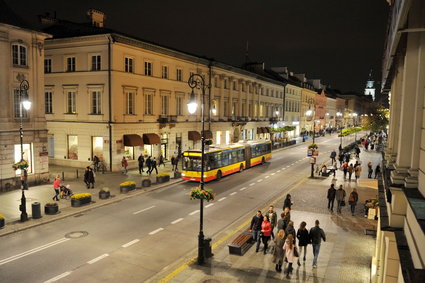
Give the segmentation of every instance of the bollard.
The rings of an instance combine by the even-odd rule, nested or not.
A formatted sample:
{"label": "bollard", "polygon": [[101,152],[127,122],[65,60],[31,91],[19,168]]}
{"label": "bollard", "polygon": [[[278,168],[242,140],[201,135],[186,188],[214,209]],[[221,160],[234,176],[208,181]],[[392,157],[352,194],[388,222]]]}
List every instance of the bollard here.
{"label": "bollard", "polygon": [[39,202],[36,202],[32,203],[32,218],[34,219],[38,219],[42,217],[41,215],[41,211],[40,204]]}
{"label": "bollard", "polygon": [[76,169],[76,176],[77,180],[79,177],[78,173],[78,169]]}
{"label": "bollard", "polygon": [[65,181],[64,175],[64,171],[62,171],[62,181]]}

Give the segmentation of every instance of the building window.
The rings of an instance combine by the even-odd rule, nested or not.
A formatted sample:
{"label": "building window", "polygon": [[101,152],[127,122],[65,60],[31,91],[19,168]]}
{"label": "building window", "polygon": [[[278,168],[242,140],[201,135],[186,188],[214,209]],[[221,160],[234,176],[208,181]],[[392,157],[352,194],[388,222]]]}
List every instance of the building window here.
{"label": "building window", "polygon": [[76,92],[74,91],[68,91],[67,94],[67,113],[70,114],[75,114],[76,112]]}
{"label": "building window", "polygon": [[224,101],[224,105],[223,114],[226,118],[228,115],[228,102],[226,101]]}
{"label": "building window", "polygon": [[147,62],[147,60],[144,64],[145,70],[145,72],[144,70],[146,76],[152,76],[153,74],[153,63],[151,62]]}
{"label": "building window", "polygon": [[134,147],[132,146],[125,146],[124,149],[124,156],[125,156],[127,160],[133,160],[135,159],[134,152]]}
{"label": "building window", "polygon": [[13,65],[18,66],[27,66],[27,47],[24,46],[20,44],[13,44],[12,47],[12,57]]}
{"label": "building window", "polygon": [[75,72],[76,68],[76,58],[74,57],[67,57],[66,60],[67,64],[67,68],[66,71],[69,72]]}
{"label": "building window", "polygon": [[214,79],[214,87],[217,88],[218,86],[218,80],[216,76]]}
{"label": "building window", "polygon": [[233,83],[233,90],[237,90],[237,86],[235,81],[231,82]]}
{"label": "building window", "polygon": [[77,160],[78,160],[78,136],[69,135],[68,138],[68,159]]}
{"label": "building window", "polygon": [[224,89],[227,89],[228,88],[227,84],[227,80],[224,80]]}
{"label": "building window", "polygon": [[101,56],[99,55],[95,55],[91,57],[92,63],[92,65],[91,70],[94,71],[100,71],[101,69]]}
{"label": "building window", "polygon": [[99,91],[92,91],[91,94],[91,114],[101,114],[101,92]]}
{"label": "building window", "polygon": [[176,106],[176,115],[181,116],[183,115],[183,97],[177,97]]}
{"label": "building window", "polygon": [[135,93],[133,92],[126,92],[126,114],[130,115],[134,115],[135,113]]}
{"label": "building window", "polygon": [[241,91],[244,92],[245,92],[245,86],[242,82],[241,87]]}
{"label": "building window", "polygon": [[238,103],[234,102],[232,104],[232,112],[231,110],[232,114],[231,112],[232,115],[237,115],[237,104]]}
{"label": "building window", "polygon": [[44,73],[51,73],[52,71],[51,67],[52,61],[51,59],[44,59]]}
{"label": "building window", "polygon": [[151,94],[145,94],[145,114],[148,115],[153,115],[153,95]]}
{"label": "building window", "polygon": [[248,92],[251,93],[252,93],[252,90],[251,85],[248,84]]}
{"label": "building window", "polygon": [[162,96],[161,97],[161,114],[163,115],[167,115],[168,113],[168,96],[164,96],[166,95]]}
{"label": "building window", "polygon": [[177,69],[176,72],[176,79],[177,81],[181,81],[183,80],[182,75],[182,69]]}
{"label": "building window", "polygon": [[127,57],[125,57],[125,72],[128,72],[133,73],[134,71],[134,65],[133,58]]}
{"label": "building window", "polygon": [[246,104],[244,103],[242,103],[242,113],[241,114],[243,115],[240,115],[245,117],[246,115]]}
{"label": "building window", "polygon": [[169,75],[169,70],[168,66],[162,66],[162,78],[164,79],[168,79]]}
{"label": "building window", "polygon": [[15,89],[14,92],[14,114],[15,118],[20,118],[20,117],[24,118],[28,118],[28,111],[22,106],[21,108],[21,100],[20,91],[19,89]]}
{"label": "building window", "polygon": [[102,137],[92,137],[92,159],[95,155],[96,156],[101,160],[103,160],[103,154],[104,138]]}
{"label": "building window", "polygon": [[53,112],[52,106],[53,108],[52,99],[52,92],[50,91],[46,91],[45,94],[45,114],[52,114]]}

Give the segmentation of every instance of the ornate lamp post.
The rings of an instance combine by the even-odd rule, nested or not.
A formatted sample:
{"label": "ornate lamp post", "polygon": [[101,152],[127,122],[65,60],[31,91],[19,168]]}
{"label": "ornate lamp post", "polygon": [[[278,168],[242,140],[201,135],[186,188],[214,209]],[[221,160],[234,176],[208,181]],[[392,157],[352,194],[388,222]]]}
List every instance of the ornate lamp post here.
{"label": "ornate lamp post", "polygon": [[[24,161],[23,138],[23,107],[27,112],[31,107],[31,103],[28,98],[28,94],[27,92],[29,88],[29,84],[27,80],[22,80],[20,84],[19,91],[20,99],[19,103],[20,103],[20,136],[21,158],[20,162]],[[20,210],[21,210],[20,221],[23,222],[28,220],[28,215],[26,211],[26,200],[24,191],[26,188],[27,176],[27,172],[25,167],[23,172],[21,178],[22,192]]]}
{"label": "ornate lamp post", "polygon": [[[194,89],[200,89],[202,94],[201,111],[201,121],[202,125],[201,140],[201,166],[200,187],[202,191],[204,188],[204,168],[205,152],[204,154],[205,146],[205,121],[204,117],[205,111],[205,90],[211,86],[205,84],[205,79],[201,75],[197,74],[192,74],[189,79],[188,82],[189,87],[192,89],[190,96],[190,100],[188,104],[187,103],[189,113],[193,115],[196,111],[198,106],[195,97]],[[205,261],[204,232],[203,234],[203,200],[201,197],[200,202],[200,225],[198,239],[198,264],[203,264]]]}

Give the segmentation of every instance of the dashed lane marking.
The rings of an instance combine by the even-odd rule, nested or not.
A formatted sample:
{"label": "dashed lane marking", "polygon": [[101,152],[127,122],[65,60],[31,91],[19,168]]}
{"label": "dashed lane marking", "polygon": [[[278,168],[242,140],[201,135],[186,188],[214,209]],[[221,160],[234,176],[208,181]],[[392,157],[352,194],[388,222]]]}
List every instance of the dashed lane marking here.
{"label": "dashed lane marking", "polygon": [[92,264],[98,261],[100,261],[100,260],[109,256],[109,254],[104,254],[91,260],[86,263],[91,264]]}
{"label": "dashed lane marking", "polygon": [[271,173],[271,175],[275,175],[275,173]]}
{"label": "dashed lane marking", "polygon": [[229,195],[232,196],[238,193],[236,192],[234,192]]}
{"label": "dashed lane marking", "polygon": [[148,210],[153,208],[156,206],[152,206],[135,212],[132,213],[135,215]]}
{"label": "dashed lane marking", "polygon": [[257,180],[257,182],[262,182],[263,180],[264,179],[261,179]]}
{"label": "dashed lane marking", "polygon": [[210,207],[214,205],[214,203],[210,203],[212,204],[209,204],[205,206],[206,208]]}
{"label": "dashed lane marking", "polygon": [[189,215],[193,215],[199,213],[200,211],[201,210],[196,210],[190,213],[189,214]]}
{"label": "dashed lane marking", "polygon": [[266,175],[268,176],[265,176],[265,178],[269,178],[271,176]]}
{"label": "dashed lane marking", "polygon": [[70,273],[71,275],[71,271],[66,271],[68,272],[65,272],[59,275],[44,282],[45,283],[51,283],[59,280],[69,275]]}
{"label": "dashed lane marking", "polygon": [[281,171],[282,170],[278,170],[277,173],[280,173]]}
{"label": "dashed lane marking", "polygon": [[249,186],[254,186],[255,184],[256,183],[253,183],[249,184]]}
{"label": "dashed lane marking", "polygon": [[171,222],[171,224],[175,224],[182,221],[184,218],[180,218],[178,219],[177,219]]}
{"label": "dashed lane marking", "polygon": [[153,235],[165,229],[163,228],[159,228],[149,233],[149,235]]}
{"label": "dashed lane marking", "polygon": [[223,197],[218,200],[220,202],[226,199],[228,197]]}
{"label": "dashed lane marking", "polygon": [[135,240],[129,242],[121,246],[124,248],[126,248],[140,241],[139,239],[135,239]]}
{"label": "dashed lane marking", "polygon": [[242,191],[248,188],[246,187],[244,187],[239,190]]}

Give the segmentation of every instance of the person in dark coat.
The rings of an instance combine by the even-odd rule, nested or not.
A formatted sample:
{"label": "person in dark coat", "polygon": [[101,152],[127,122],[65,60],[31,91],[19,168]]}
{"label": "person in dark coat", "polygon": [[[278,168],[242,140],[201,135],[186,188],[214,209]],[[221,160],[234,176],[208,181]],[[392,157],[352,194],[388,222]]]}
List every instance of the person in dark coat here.
{"label": "person in dark coat", "polygon": [[345,159],[346,163],[350,163],[349,162],[351,158],[351,156],[349,152],[346,152],[345,155]]}
{"label": "person in dark coat", "polygon": [[281,272],[282,270],[283,259],[284,255],[283,246],[285,242],[285,238],[286,239],[284,230],[280,229],[277,234],[275,240],[274,239],[275,247],[273,253],[273,257],[272,262],[276,264],[275,269],[277,272]]}
{"label": "person in dark coat", "polygon": [[253,216],[250,227],[250,232],[253,232],[253,241],[257,243],[256,248],[256,252],[260,251],[259,250],[260,242],[261,237],[260,236],[262,223],[263,221],[263,216],[260,210],[255,214],[257,215]]}
{"label": "person in dark coat", "polygon": [[341,167],[344,161],[344,153],[341,151],[339,155],[338,159],[340,163],[340,165]]}
{"label": "person in dark coat", "polygon": [[357,189],[355,188],[353,188],[353,190],[350,194],[348,200],[348,202],[350,205],[352,216],[354,216],[355,208],[358,201],[358,196]]}
{"label": "person in dark coat", "polygon": [[375,177],[373,178],[377,179],[378,175],[379,177],[381,173],[381,168],[379,164],[378,163],[375,169]]}
{"label": "person in dark coat", "polygon": [[162,154],[159,156],[159,162],[158,166],[159,168],[162,164],[165,168],[164,158]]}
{"label": "person in dark coat", "polygon": [[174,155],[171,157],[172,171],[174,171],[178,168],[176,168],[176,163],[175,165],[176,159]]}
{"label": "person in dark coat", "polygon": [[327,196],[328,202],[328,210],[332,211],[333,212],[334,203],[336,190],[333,183],[330,187],[328,190]]}
{"label": "person in dark coat", "polygon": [[296,236],[298,240],[299,252],[298,263],[297,261],[298,266],[302,265],[300,263],[299,257],[300,259],[302,252],[303,254],[303,261],[306,261],[306,257],[307,245],[310,244],[310,236],[308,231],[306,228],[306,222],[302,221],[299,228],[297,231],[297,232]]}
{"label": "person in dark coat", "polygon": [[283,210],[285,210],[285,208],[289,208],[290,211],[291,209],[291,207],[293,203],[292,203],[291,199],[291,195],[289,194],[287,194],[285,199],[284,201]]}
{"label": "person in dark coat", "polygon": [[373,170],[372,163],[370,162],[369,161],[367,167],[368,165],[368,178],[372,178]]}
{"label": "person in dark coat", "polygon": [[84,182],[86,183],[87,187],[87,189],[90,189],[90,187],[94,189],[94,185],[95,181],[93,169],[89,167],[87,167],[84,176]]}
{"label": "person in dark coat", "polygon": [[321,241],[321,240],[326,241],[326,236],[323,230],[319,226],[319,220],[315,220],[315,227],[311,228],[309,234],[313,248],[313,253],[314,257],[313,262],[313,268],[317,268],[317,261],[320,249]]}
{"label": "person in dark coat", "polygon": [[156,158],[155,159],[155,156],[151,162],[151,167],[149,175],[150,174],[151,174],[154,169],[155,169],[157,175],[158,173]]}
{"label": "person in dark coat", "polygon": [[138,156],[138,162],[139,174],[143,174],[141,173],[145,171],[143,169],[144,165],[145,159],[144,160],[143,154],[140,154],[139,158]]}
{"label": "person in dark coat", "polygon": [[332,165],[335,161],[336,163],[336,155],[337,155],[335,150],[333,150],[330,155],[331,160],[332,164],[331,162]]}
{"label": "person in dark coat", "polygon": [[151,156],[148,156],[147,160],[146,158],[147,173],[148,174],[152,173],[151,172],[152,167],[151,165],[152,161]]}
{"label": "person in dark coat", "polygon": [[345,190],[344,190],[342,185],[341,184],[338,190],[337,190],[335,194],[337,202],[337,212],[340,213],[342,212],[342,204],[345,199],[346,194]]}
{"label": "person in dark coat", "polygon": [[287,238],[289,234],[293,235],[294,245],[296,242],[296,232],[295,230],[293,221],[289,221],[287,228],[286,226],[285,234]]}

